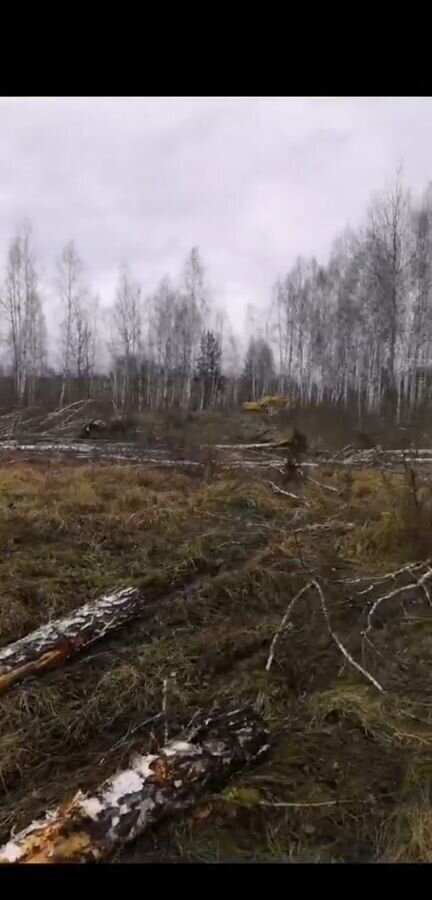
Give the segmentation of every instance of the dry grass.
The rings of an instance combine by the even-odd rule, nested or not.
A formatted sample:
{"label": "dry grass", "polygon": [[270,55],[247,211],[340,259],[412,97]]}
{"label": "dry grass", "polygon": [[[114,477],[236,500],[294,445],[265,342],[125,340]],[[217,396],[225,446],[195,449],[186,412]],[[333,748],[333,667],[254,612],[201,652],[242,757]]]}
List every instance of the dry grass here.
{"label": "dry grass", "polygon": [[[63,669],[17,687],[2,699],[0,730],[0,839],[79,787],[88,790],[128,759],[133,749],[152,749],[164,736],[160,717],[163,681],[168,678],[168,716],[171,735],[198,709],[260,699],[274,737],[269,760],[228,787],[223,795],[209,798],[185,821],[168,824],[121,855],[120,859],[250,859],[291,861],[432,860],[427,785],[432,766],[432,700],[429,671],[432,648],[432,619],[425,608],[400,612],[372,632],[372,646],[361,647],[367,606],[358,591],[369,583],[348,585],[348,580],[367,572],[383,572],[432,548],[423,533],[422,512],[413,517],[407,475],[372,472],[313,472],[318,481],[336,488],[337,494],[310,482],[295,484],[298,501],[274,492],[264,478],[226,475],[220,467],[198,477],[147,468],[16,462],[0,470],[0,522],[2,596],[0,630],[2,644],[114,587],[137,583],[158,602],[154,610]],[[290,600],[312,573],[321,579],[332,626],[354,657],[368,667],[387,689],[382,697],[345,662],[326,628],[318,598],[313,592],[303,595],[278,643],[271,672],[264,672],[270,644]],[[427,478],[418,485],[418,502],[426,507]]]}

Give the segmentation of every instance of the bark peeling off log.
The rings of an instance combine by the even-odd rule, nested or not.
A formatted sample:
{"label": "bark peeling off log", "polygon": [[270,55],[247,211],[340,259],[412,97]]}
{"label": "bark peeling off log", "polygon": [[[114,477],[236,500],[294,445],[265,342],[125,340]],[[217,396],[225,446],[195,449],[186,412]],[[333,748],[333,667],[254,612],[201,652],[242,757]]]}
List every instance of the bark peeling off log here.
{"label": "bark peeling off log", "polygon": [[79,608],[68,617],[52,621],[14,643],[0,649],[0,695],[14,683],[28,676],[56,667],[131,619],[138,614],[145,602],[143,594],[137,588],[128,588],[103,596]]}
{"label": "bark peeling off log", "polygon": [[92,862],[107,858],[116,850],[168,816],[185,811],[201,799],[203,791],[219,789],[234,772],[260,758],[268,748],[268,733],[259,715],[251,708],[247,707],[204,719],[177,739],[170,742],[156,755],[134,755],[130,768],[107,780],[91,797],[78,793],[71,802],[32,824],[10,840],[0,851],[0,863],[31,863]]}

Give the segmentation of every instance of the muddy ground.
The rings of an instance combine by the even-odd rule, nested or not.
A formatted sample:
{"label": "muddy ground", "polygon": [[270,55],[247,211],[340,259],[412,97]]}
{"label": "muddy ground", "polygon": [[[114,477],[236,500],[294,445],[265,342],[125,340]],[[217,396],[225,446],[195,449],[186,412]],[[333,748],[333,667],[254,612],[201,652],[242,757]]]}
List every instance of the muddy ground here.
{"label": "muddy ground", "polygon": [[[0,642],[2,646],[115,587],[141,586],[149,602],[143,615],[62,668],[16,686],[0,699],[0,842],[76,792],[90,790],[128,761],[133,751],[150,752],[163,743],[165,728],[172,737],[199,711],[247,702],[258,704],[272,733],[269,758],[210,797],[206,795],[188,816],[168,822],[121,851],[116,861],[158,861],[281,860],[293,862],[432,861],[431,777],[432,773],[432,619],[428,560],[432,555],[432,479],[429,466],[357,455],[305,456],[304,476],[284,473],[285,452],[221,450],[205,455],[196,440],[194,449],[137,448],[137,443],[76,449],[74,437],[53,434],[36,441],[30,434],[6,437],[0,450],[0,578]],[[296,603],[281,632],[280,623],[293,596],[310,581],[315,581]],[[378,604],[369,623],[374,601],[404,585],[408,589]],[[167,721],[161,718],[164,682],[167,686]],[[279,634],[270,667],[269,654],[274,635]]]}

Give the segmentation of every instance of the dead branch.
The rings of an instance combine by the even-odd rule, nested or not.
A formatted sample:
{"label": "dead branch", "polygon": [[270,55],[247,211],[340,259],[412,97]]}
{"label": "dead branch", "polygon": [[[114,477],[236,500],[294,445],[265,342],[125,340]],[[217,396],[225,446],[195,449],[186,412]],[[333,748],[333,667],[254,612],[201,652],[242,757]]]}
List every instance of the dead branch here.
{"label": "dead branch", "polygon": [[266,482],[272,489],[274,493],[280,494],[288,497],[295,500],[300,503],[301,503],[305,506],[311,506],[305,500],[292,493],[282,489],[271,480],[267,480]]}
{"label": "dead branch", "polygon": [[281,635],[286,628],[292,611],[297,601],[311,586],[314,582],[308,582],[290,601],[283,616],[278,629],[274,635],[270,647],[269,654],[264,671],[269,672],[272,665],[277,643]]}
{"label": "dead branch", "polygon": [[426,572],[419,579],[415,579],[413,583],[401,586],[377,598],[372,605],[368,613],[367,620],[367,626],[362,636],[366,639],[372,628],[372,620],[378,608],[384,601],[392,599],[402,594],[413,590],[413,587],[417,587],[422,588],[427,580],[429,580],[432,576],[432,569],[428,568]]}
{"label": "dead branch", "polygon": [[420,579],[414,579],[417,585],[417,587],[421,588],[426,598],[427,602],[429,606],[432,606],[432,602],[430,593],[427,585],[425,580],[422,581],[421,577]]}
{"label": "dead branch", "polygon": [[166,744],[168,741],[168,685],[169,681],[168,678],[164,678],[163,682],[162,703],[162,710],[161,710],[164,726],[164,740]]}
{"label": "dead branch", "polygon": [[323,483],[318,481],[310,476],[305,475],[305,473],[302,473],[304,478],[308,481],[323,489],[333,493],[339,494],[340,492],[334,487]]}
{"label": "dead branch", "polygon": [[127,733],[107,750],[102,758],[97,762],[101,766],[105,761],[107,757],[113,753],[116,753],[130,741],[130,739],[136,732],[150,724],[161,719],[163,715],[162,711],[147,718],[136,725],[129,729]]}
{"label": "dead branch", "polygon": [[57,409],[50,413],[45,417],[45,422],[51,421],[58,417],[63,415],[73,409],[75,410],[83,408],[87,405],[93,401],[86,399],[84,400],[79,400]]}
{"label": "dead branch", "polygon": [[355,802],[351,799],[341,799],[339,800],[309,802],[285,802],[281,801],[277,802],[265,801],[260,801],[258,805],[262,807],[275,808],[306,808],[335,806],[341,804],[347,804]]}
{"label": "dead branch", "polygon": [[337,529],[342,532],[349,531],[357,526],[353,523],[347,523],[334,518],[322,523],[310,523],[296,529],[294,533],[297,534],[306,532],[311,533],[317,531],[333,531]]}
{"label": "dead branch", "polygon": [[[391,579],[395,580],[397,576],[405,572],[413,574],[417,570],[429,565],[429,559],[425,562],[415,563],[409,563],[394,571],[386,573],[382,575],[375,575],[373,583],[363,590],[358,592],[358,596],[361,596],[371,592],[378,587],[379,584],[387,580]],[[359,584],[365,581],[371,581],[371,575],[364,575],[351,579],[341,579],[337,580],[337,583],[352,585]]]}
{"label": "dead branch", "polygon": [[347,661],[355,668],[382,693],[384,693],[384,689],[374,677],[354,659],[344,646],[332,628],[323,592],[317,580],[313,579],[312,584],[318,593],[325,620],[329,634],[338,647],[340,651]]}

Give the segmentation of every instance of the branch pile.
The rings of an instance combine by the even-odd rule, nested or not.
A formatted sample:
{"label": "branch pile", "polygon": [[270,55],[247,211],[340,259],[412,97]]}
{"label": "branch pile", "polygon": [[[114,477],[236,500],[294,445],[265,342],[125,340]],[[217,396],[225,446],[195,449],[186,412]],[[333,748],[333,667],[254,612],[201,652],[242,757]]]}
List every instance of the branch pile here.
{"label": "branch pile", "polygon": [[30,423],[41,420],[42,414],[39,407],[29,407],[25,409],[17,409],[7,413],[0,414],[0,439],[10,437],[15,433],[21,430],[27,430],[31,427]]}
{"label": "branch pile", "polygon": [[107,405],[112,412],[112,404],[103,403],[89,399],[77,401],[59,409],[53,411],[48,414],[39,407],[31,407],[24,409],[20,409],[0,415],[0,438],[8,439],[14,435],[35,434],[43,436],[66,435],[70,433],[75,433],[91,418],[97,418],[107,413]]}
{"label": "branch pile", "polygon": [[201,800],[204,791],[220,789],[232,774],[261,757],[268,748],[268,734],[258,713],[248,707],[204,719],[190,727],[178,738],[169,742],[158,754],[135,755],[129,769],[122,771],[107,781],[91,796],[78,792],[72,800],[29,826],[10,840],[0,851],[0,863],[79,863],[99,861],[110,857],[115,851],[167,817],[183,812]]}

